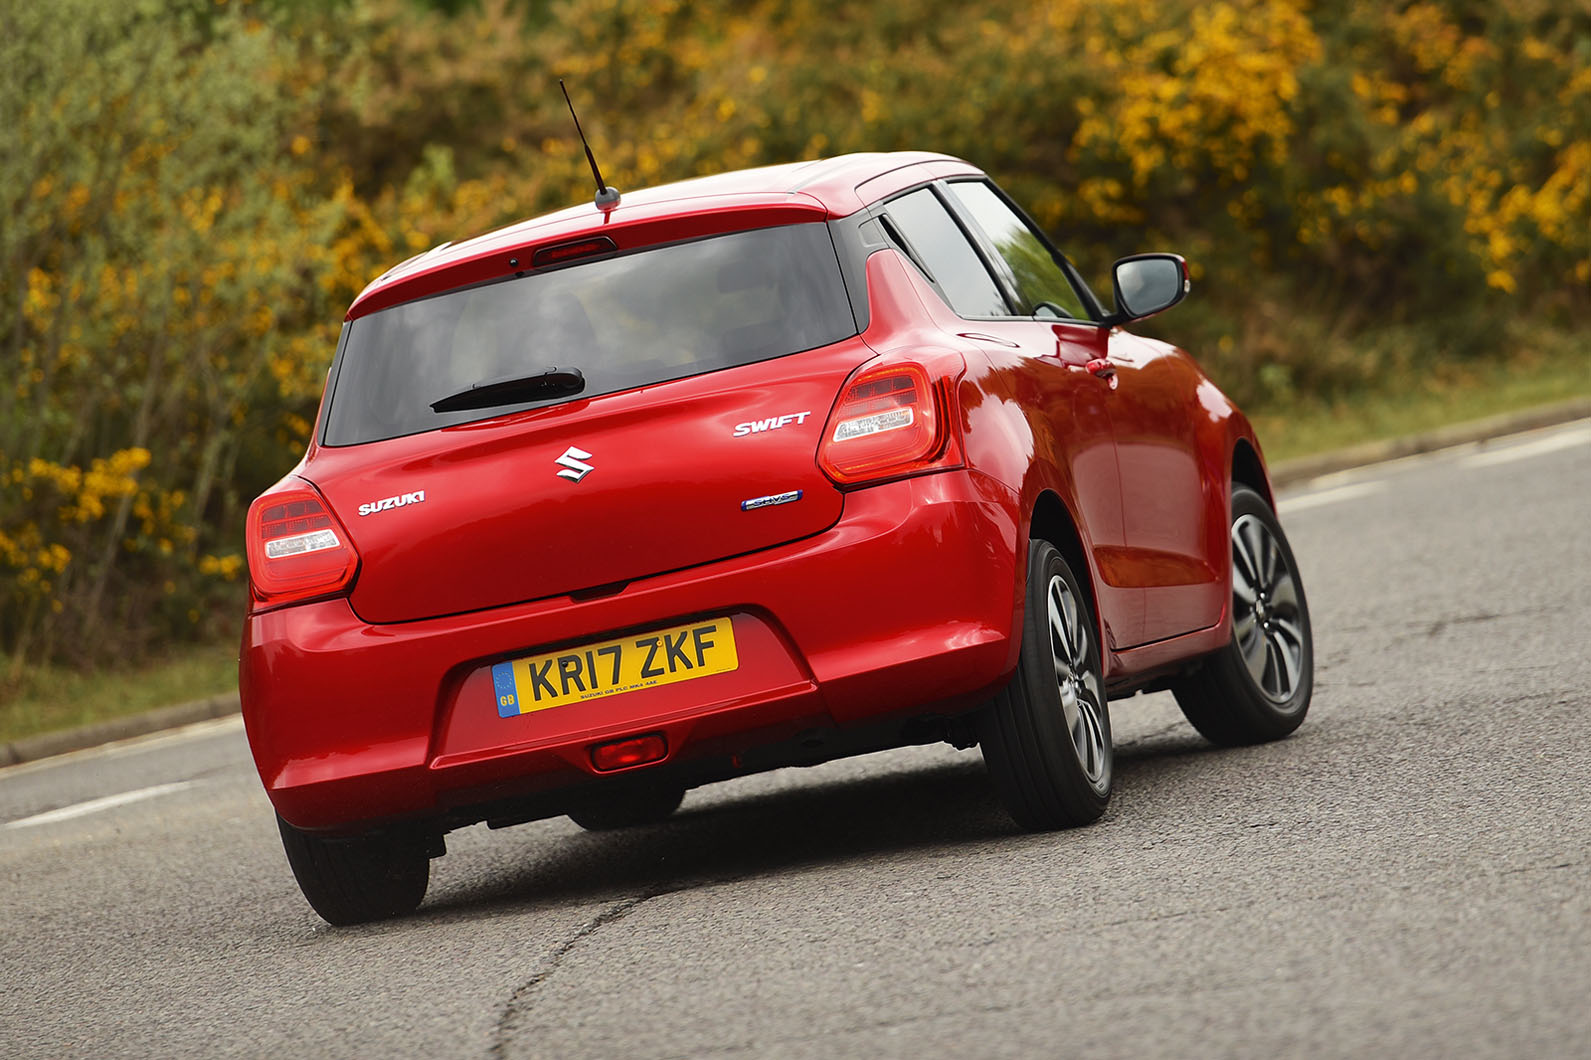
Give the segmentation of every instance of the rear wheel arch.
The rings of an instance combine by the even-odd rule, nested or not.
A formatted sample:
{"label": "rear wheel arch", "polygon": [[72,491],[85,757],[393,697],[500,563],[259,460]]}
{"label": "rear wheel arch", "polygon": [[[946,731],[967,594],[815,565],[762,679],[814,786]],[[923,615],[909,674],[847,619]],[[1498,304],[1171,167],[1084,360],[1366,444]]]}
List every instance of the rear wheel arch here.
{"label": "rear wheel arch", "polygon": [[[1075,520],[1062,499],[1054,491],[1044,490],[1036,498],[1029,526],[1029,540],[1045,540],[1053,545],[1074,573],[1085,596],[1091,613],[1098,625],[1100,612],[1094,586],[1094,570],[1088,559],[1087,551]],[[1019,572],[1018,584],[1025,584],[1026,570]]]}
{"label": "rear wheel arch", "polygon": [[1029,541],[1021,651],[1012,677],[978,716],[978,739],[990,779],[1001,803],[1020,826],[1034,831],[1086,825],[1103,814],[1111,792],[1113,755],[1108,709],[1096,628],[1082,599],[1081,583],[1054,546],[1038,535]]}

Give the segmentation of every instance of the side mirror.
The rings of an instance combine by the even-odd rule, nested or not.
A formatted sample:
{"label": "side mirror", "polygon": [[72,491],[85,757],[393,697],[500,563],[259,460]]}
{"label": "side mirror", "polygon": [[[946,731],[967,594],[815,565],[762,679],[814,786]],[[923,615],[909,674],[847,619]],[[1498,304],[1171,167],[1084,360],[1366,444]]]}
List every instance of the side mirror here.
{"label": "side mirror", "polygon": [[1191,287],[1185,260],[1177,254],[1138,254],[1118,260],[1113,269],[1115,311],[1107,319],[1107,323],[1114,325],[1151,316],[1175,305],[1185,297]]}

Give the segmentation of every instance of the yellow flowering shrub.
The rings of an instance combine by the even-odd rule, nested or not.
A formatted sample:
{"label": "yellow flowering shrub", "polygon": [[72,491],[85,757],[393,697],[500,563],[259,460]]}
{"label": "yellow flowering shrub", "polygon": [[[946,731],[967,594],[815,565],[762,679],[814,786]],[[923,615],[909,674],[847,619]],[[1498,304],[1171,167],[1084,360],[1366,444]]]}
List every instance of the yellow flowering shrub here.
{"label": "yellow flowering shrub", "polygon": [[346,307],[368,281],[407,256],[548,209],[590,200],[590,177],[556,82],[566,77],[607,180],[621,190],[726,169],[853,151],[935,148],[978,162],[1018,196],[1105,294],[1110,260],[1141,249],[1187,254],[1200,294],[1162,325],[1242,400],[1257,403],[1348,393],[1425,362],[1502,351],[1501,322],[1528,310],[1572,329],[1591,315],[1591,22],[1583,3],[1325,0],[999,0],[956,6],[921,0],[860,4],[830,0],[345,0],[331,5],[282,0],[63,1],[10,5],[0,45],[0,399],[0,650],[13,659],[136,650],[165,638],[216,636],[234,625],[245,587],[240,525],[249,500],[290,468],[306,442]]}

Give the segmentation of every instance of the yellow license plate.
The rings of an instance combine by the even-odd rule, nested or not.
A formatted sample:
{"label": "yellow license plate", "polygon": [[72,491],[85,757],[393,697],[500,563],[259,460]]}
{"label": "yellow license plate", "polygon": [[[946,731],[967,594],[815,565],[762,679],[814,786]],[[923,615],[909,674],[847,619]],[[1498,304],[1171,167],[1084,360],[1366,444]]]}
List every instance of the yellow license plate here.
{"label": "yellow license plate", "polygon": [[499,715],[505,718],[559,706],[736,670],[738,662],[731,620],[726,616],[493,665],[492,674]]}

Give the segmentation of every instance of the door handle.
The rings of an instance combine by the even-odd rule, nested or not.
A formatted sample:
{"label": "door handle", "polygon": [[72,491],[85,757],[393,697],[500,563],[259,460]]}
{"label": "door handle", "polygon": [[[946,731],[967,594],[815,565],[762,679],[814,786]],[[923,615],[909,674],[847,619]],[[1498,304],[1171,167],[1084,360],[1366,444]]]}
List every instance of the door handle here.
{"label": "door handle", "polygon": [[1108,359],[1094,359],[1087,362],[1085,368],[1090,374],[1103,379],[1111,379],[1116,375],[1116,369]]}

